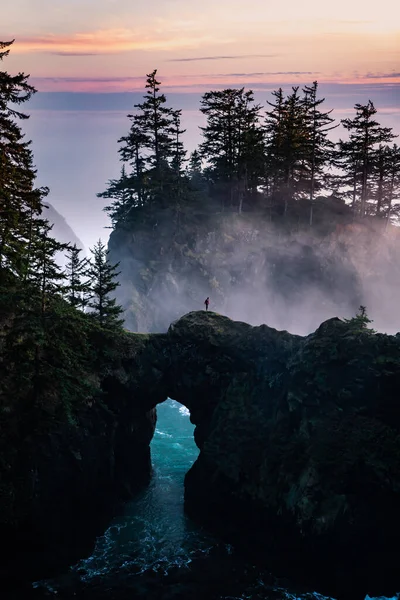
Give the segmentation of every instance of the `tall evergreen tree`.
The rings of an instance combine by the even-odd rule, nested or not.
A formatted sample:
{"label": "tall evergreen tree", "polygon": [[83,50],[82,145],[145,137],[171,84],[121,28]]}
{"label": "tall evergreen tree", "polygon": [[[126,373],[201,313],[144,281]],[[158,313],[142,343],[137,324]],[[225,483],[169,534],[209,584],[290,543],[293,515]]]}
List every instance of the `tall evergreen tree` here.
{"label": "tall evergreen tree", "polygon": [[387,224],[389,223],[393,212],[393,201],[397,199],[396,208],[399,215],[400,188],[400,147],[396,144],[393,145],[389,150],[387,181],[385,201],[386,218]]}
{"label": "tall evergreen tree", "polygon": [[129,133],[117,141],[122,144],[119,150],[122,161],[130,166],[129,175],[124,169],[119,180],[110,180],[106,191],[98,194],[98,197],[113,199],[112,203],[104,209],[110,214],[114,225],[131,221],[138,212],[133,209],[156,206],[166,207],[176,199],[176,192],[180,190],[182,165],[185,155],[181,137],[184,132],[180,126],[181,111],[166,107],[166,96],[160,90],[160,83],[156,77],[157,71],[147,74],[145,97],[143,102],[135,105],[136,112],[127,116],[132,121]]}
{"label": "tall evergreen tree", "polygon": [[307,152],[309,133],[304,102],[300,95],[298,86],[292,88],[292,93],[285,98],[281,89],[272,93],[275,98],[275,103],[267,102],[273,110],[267,111],[266,128],[267,136],[266,143],[268,172],[269,178],[272,182],[272,193],[276,195],[279,200],[283,199],[284,212],[286,216],[290,200],[296,199],[304,193],[307,165]]}
{"label": "tall evergreen tree", "polygon": [[391,128],[383,127],[374,118],[377,112],[372,102],[368,101],[367,105],[355,104],[356,116],[352,119],[348,118],[342,120],[342,125],[349,133],[349,142],[346,144],[341,143],[341,155],[344,166],[349,160],[355,169],[354,174],[354,179],[357,180],[357,170],[360,174],[359,215],[365,217],[369,191],[369,181],[373,168],[373,162],[374,152],[379,144],[387,143],[393,140],[394,136]]}
{"label": "tall evergreen tree", "polygon": [[265,126],[266,138],[266,175],[267,195],[275,194],[279,189],[284,178],[283,153],[284,126],[283,124],[285,113],[285,108],[284,104],[285,100],[282,88],[277,89],[271,93],[274,98],[274,102],[266,101],[271,108],[267,113]]}
{"label": "tall evergreen tree", "polygon": [[169,173],[169,163],[174,155],[173,145],[174,141],[174,110],[166,106],[166,96],[159,91],[161,83],[156,79],[157,69],[147,75],[146,87],[147,91],[143,102],[134,106],[141,112],[133,116],[134,121],[146,139],[145,147],[146,151],[145,162],[147,169],[148,184],[150,188],[152,201],[164,206],[168,205],[167,192],[164,185]]}
{"label": "tall evergreen tree", "polygon": [[93,257],[88,272],[91,284],[91,296],[88,305],[92,310],[93,317],[102,327],[111,328],[118,328],[122,325],[123,320],[119,318],[123,311],[122,307],[117,304],[116,299],[109,296],[120,285],[116,280],[119,273],[117,272],[118,264],[112,266],[108,260],[108,251],[100,239],[91,251]]}
{"label": "tall evergreen tree", "polygon": [[305,158],[308,168],[310,211],[310,225],[312,225],[313,219],[313,206],[315,195],[315,191],[322,188],[326,179],[326,167],[331,164],[335,147],[334,143],[328,138],[328,133],[339,125],[331,125],[335,122],[331,116],[332,110],[324,112],[320,111],[320,107],[324,102],[326,98],[318,98],[318,84],[315,80],[311,86],[307,86],[303,89],[304,97],[303,99],[305,111],[305,116],[308,133],[306,140],[306,154]]}
{"label": "tall evergreen tree", "polygon": [[156,79],[157,70],[147,75],[146,87],[147,92],[143,100],[145,101],[134,106],[142,112],[138,116],[137,122],[141,125],[141,130],[147,135],[146,146],[150,152],[145,161],[156,169],[161,169],[163,163],[167,161],[171,156],[171,146],[173,142],[171,134],[171,128],[173,127],[174,115],[173,109],[166,107],[166,98],[164,94],[159,92],[161,83]]}
{"label": "tall evergreen tree", "polygon": [[353,218],[356,216],[359,191],[361,179],[362,155],[362,151],[361,144],[351,141],[340,139],[337,145],[337,151],[333,161],[334,166],[338,169],[340,174],[334,175],[332,182],[335,182],[335,194],[345,200],[349,200],[352,208]]}
{"label": "tall evergreen tree", "polygon": [[46,221],[39,219],[33,223],[33,236],[32,253],[27,272],[26,280],[35,287],[40,296],[40,305],[42,314],[46,313],[46,308],[50,300],[55,296],[61,296],[65,289],[65,283],[66,277],[61,268],[57,262],[57,255],[61,252],[65,251],[69,246],[59,242],[50,236],[52,226]]}
{"label": "tall evergreen tree", "polygon": [[87,281],[88,261],[86,258],[80,258],[81,249],[74,244],[67,249],[67,257],[68,259],[65,267],[67,283],[66,297],[72,306],[78,308],[84,308],[88,302],[89,285]]}
{"label": "tall evergreen tree", "polygon": [[171,151],[171,166],[175,177],[179,179],[182,176],[184,164],[186,160],[186,151],[182,139],[182,135],[187,131],[181,128],[181,120],[182,110],[174,110],[172,113],[172,122],[170,132],[172,138]]}
{"label": "tall evergreen tree", "polygon": [[[24,141],[24,136],[15,119],[28,119],[27,115],[11,107],[10,104],[17,106],[29,100],[36,90],[28,82],[28,76],[23,73],[13,76],[4,71],[0,71],[0,269],[11,268],[16,275],[23,276],[23,271],[26,261],[24,254],[28,246],[32,229],[32,218],[41,214],[42,206],[42,199],[48,192],[47,188],[35,188],[34,184],[36,175],[33,165],[33,158],[29,142]],[[0,62],[4,60],[9,54],[13,41],[0,43]]]}
{"label": "tall evergreen tree", "polygon": [[387,185],[387,180],[390,170],[390,147],[387,145],[379,144],[379,145],[374,154],[372,165],[372,176],[371,193],[373,200],[376,204],[375,209],[375,213],[377,216],[381,216],[383,212]]}
{"label": "tall evergreen tree", "polygon": [[240,213],[243,202],[243,196],[250,196],[249,192],[254,192],[263,174],[264,168],[264,146],[263,133],[260,123],[260,114],[261,106],[254,103],[254,95],[252,91],[245,92],[243,88],[208,92],[202,96],[200,111],[207,117],[206,127],[201,127],[203,139],[199,149],[201,157],[208,163],[208,173],[210,181],[216,190],[220,190],[223,208],[227,195],[231,206],[236,205]]}

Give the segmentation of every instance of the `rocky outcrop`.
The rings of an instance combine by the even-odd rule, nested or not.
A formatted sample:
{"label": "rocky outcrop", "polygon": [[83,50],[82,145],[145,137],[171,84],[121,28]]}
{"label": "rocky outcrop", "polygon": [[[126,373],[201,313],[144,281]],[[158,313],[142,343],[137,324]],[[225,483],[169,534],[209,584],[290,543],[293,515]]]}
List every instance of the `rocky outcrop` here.
{"label": "rocky outcrop", "polygon": [[[400,496],[400,336],[374,335],[337,319],[327,321],[312,335],[301,338],[263,326],[256,328],[207,315],[194,333],[194,316],[186,317],[171,328],[170,334],[178,343],[186,378],[174,377],[178,383],[177,398],[188,397],[193,421],[197,423],[196,440],[201,449],[200,456],[187,475],[185,484],[186,507],[191,515],[214,527],[259,557],[263,556],[278,569],[314,580],[320,590],[336,595],[353,597],[382,592],[384,580],[388,594],[397,591],[399,552],[396,548],[400,532],[400,520],[397,508]],[[192,330],[190,347],[184,341],[183,330]],[[203,402],[191,394],[191,389],[202,389]],[[191,366],[203,364],[201,369]]]}
{"label": "rocky outcrop", "polygon": [[17,483],[18,497],[11,499],[14,522],[3,523],[7,515],[2,514],[1,530],[3,547],[7,549],[7,555],[0,568],[3,585],[15,586],[15,581],[37,579],[55,572],[74,562],[90,551],[94,540],[105,528],[118,502],[138,490],[149,481],[151,466],[149,445],[154,431],[155,417],[154,410],[130,420],[129,425],[101,405],[81,415],[78,425],[65,425],[55,428],[52,433],[26,440],[20,449],[18,459],[14,467],[13,478],[23,478],[23,490]]}
{"label": "rocky outcrop", "polygon": [[[170,396],[189,408],[200,454],[185,480],[185,503],[189,514],[221,532],[253,554],[255,559],[300,579],[314,579],[320,590],[337,595],[363,596],[367,593],[398,592],[398,576],[400,521],[398,510],[400,495],[400,337],[372,333],[360,326],[360,321],[327,320],[313,334],[303,338],[265,326],[253,327],[210,312],[194,312],[172,324],[167,334],[122,334],[112,352],[108,369],[99,376],[99,398],[86,408],[78,427],[46,437],[41,446],[36,439],[29,448],[37,448],[29,464],[35,465],[34,486],[24,523],[34,523],[38,535],[43,528],[45,546],[54,548],[61,542],[63,525],[77,519],[80,528],[84,520],[78,516],[110,486],[129,492],[149,475],[149,447],[155,406]],[[51,531],[43,515],[50,516]]]}
{"label": "rocky outcrop", "polygon": [[[151,474],[150,444],[156,424],[155,404],[162,399],[151,389],[153,352],[159,357],[159,338],[155,335],[150,346],[147,335],[109,334],[105,342],[105,334],[99,333],[92,341],[93,345],[107,346],[108,358],[101,361],[103,368],[96,371],[96,361],[88,362],[94,371],[86,374],[93,396],[81,399],[80,410],[62,421],[43,411],[43,419],[53,419],[29,431],[25,420],[22,425],[26,431],[19,434],[14,448],[0,451],[0,535],[7,554],[0,567],[3,590],[8,584],[14,591],[16,583],[48,576],[72,563],[89,552],[96,536],[102,533],[119,503],[128,499],[148,482]],[[146,408],[147,389],[154,401]],[[146,358],[141,359],[146,348]]]}

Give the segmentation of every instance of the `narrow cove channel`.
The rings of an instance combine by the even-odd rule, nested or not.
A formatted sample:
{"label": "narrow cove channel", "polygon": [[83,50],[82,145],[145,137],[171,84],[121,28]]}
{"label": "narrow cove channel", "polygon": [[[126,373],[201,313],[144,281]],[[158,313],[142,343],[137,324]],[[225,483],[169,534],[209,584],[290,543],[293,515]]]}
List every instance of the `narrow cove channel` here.
{"label": "narrow cove channel", "polygon": [[264,572],[236,554],[231,546],[220,541],[191,521],[184,513],[184,476],[199,454],[193,438],[194,427],[190,422],[188,409],[169,399],[157,407],[157,427],[151,444],[153,475],[149,486],[125,507],[124,513],[113,519],[105,533],[98,538],[91,555],[70,568],[64,575],[54,579],[34,583],[36,592],[42,591],[45,597],[69,598],[128,600],[179,600],[203,598],[207,600],[325,600],[324,596],[312,591],[291,589],[290,583],[277,581],[270,573]]}
{"label": "narrow cove channel", "polygon": [[75,567],[86,580],[104,574],[132,569],[139,574],[149,570],[157,573],[165,573],[173,566],[183,567],[190,564],[192,550],[201,548],[206,551],[214,542],[201,532],[185,515],[183,503],[185,474],[196,459],[199,452],[193,438],[194,426],[190,423],[189,412],[185,407],[173,400],[169,399],[157,407],[157,426],[151,445],[153,473],[149,486],[131,502],[126,505],[124,515],[114,519],[109,528],[102,537],[98,539],[94,552],[88,559],[82,561]]}

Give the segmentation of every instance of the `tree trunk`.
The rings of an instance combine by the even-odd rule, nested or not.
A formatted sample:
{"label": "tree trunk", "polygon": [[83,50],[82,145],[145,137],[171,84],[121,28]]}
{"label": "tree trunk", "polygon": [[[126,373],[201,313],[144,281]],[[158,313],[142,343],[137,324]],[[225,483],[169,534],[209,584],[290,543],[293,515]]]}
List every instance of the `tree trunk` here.
{"label": "tree trunk", "polygon": [[386,221],[385,230],[387,229],[390,222],[390,218],[392,206],[393,194],[394,188],[395,172],[393,169],[392,175],[389,192],[388,212]]}

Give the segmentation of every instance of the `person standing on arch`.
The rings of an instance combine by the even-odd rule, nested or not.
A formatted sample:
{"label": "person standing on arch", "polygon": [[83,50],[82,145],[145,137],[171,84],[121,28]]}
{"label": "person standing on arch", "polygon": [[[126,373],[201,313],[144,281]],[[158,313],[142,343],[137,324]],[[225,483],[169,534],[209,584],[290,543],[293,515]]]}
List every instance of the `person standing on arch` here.
{"label": "person standing on arch", "polygon": [[206,308],[206,311],[208,311],[208,308],[210,300],[209,297],[207,297],[204,303]]}

